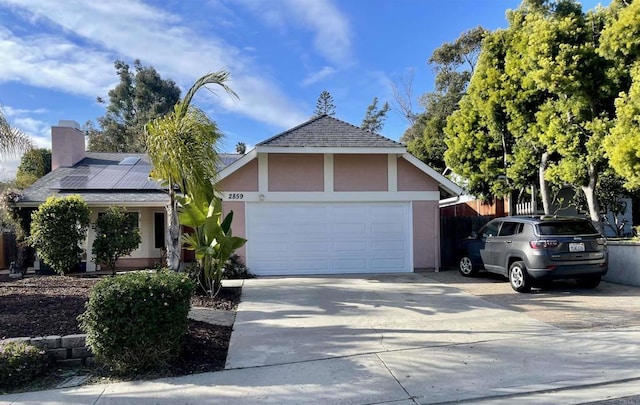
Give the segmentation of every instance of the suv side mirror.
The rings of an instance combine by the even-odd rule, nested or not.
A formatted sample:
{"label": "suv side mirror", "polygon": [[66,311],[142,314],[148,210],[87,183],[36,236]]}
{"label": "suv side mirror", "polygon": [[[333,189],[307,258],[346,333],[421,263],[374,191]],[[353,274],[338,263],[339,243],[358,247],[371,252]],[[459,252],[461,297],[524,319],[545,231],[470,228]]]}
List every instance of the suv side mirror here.
{"label": "suv side mirror", "polygon": [[477,239],[478,235],[477,232],[473,231],[472,231],[470,235],[470,238],[475,239]]}

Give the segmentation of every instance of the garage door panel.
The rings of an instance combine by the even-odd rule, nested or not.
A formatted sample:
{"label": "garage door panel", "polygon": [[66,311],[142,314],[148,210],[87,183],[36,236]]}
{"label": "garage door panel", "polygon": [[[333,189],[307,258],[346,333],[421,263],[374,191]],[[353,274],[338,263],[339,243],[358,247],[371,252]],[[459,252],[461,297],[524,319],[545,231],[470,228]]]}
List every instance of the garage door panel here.
{"label": "garage door panel", "polygon": [[339,253],[354,252],[367,252],[367,241],[360,241],[348,240],[340,241],[336,240],[333,246],[335,252]]}
{"label": "garage door panel", "polygon": [[409,203],[247,203],[247,262],[251,271],[258,275],[366,273],[371,272],[411,272],[411,212]]}

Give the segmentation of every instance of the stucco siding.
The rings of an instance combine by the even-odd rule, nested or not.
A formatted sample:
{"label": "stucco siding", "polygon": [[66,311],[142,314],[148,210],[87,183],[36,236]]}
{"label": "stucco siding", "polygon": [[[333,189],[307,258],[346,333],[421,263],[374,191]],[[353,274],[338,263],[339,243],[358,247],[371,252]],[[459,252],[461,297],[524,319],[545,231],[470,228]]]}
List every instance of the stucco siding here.
{"label": "stucco siding", "polygon": [[432,178],[417,168],[412,164],[403,158],[399,158],[397,163],[398,171],[398,191],[438,191],[439,186],[437,182]]}
{"label": "stucco siding", "polygon": [[324,158],[322,154],[283,154],[273,153],[268,155],[268,177],[269,191],[278,192],[300,191],[305,192],[323,191],[324,187]]}
{"label": "stucco siding", "polygon": [[414,268],[419,269],[433,269],[439,267],[438,259],[439,245],[439,228],[438,205],[438,201],[413,201],[413,238]]}
{"label": "stucco siding", "polygon": [[364,155],[336,154],[334,157],[334,191],[388,191],[388,158],[386,154],[376,155]]}
{"label": "stucco siding", "polygon": [[253,192],[258,191],[258,163],[257,159],[253,159],[245,165],[217,184],[219,190],[226,191],[240,191]]}

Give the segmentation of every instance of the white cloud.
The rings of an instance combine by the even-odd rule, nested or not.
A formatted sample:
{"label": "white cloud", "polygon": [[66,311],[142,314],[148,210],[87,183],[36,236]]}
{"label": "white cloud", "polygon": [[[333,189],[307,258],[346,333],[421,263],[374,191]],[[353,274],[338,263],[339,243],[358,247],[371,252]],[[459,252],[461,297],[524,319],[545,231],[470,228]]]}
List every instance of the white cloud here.
{"label": "white cloud", "polygon": [[308,86],[312,84],[316,83],[324,79],[333,75],[337,72],[335,68],[329,66],[325,66],[319,71],[311,74],[300,83],[304,86]]}
{"label": "white cloud", "polygon": [[[104,93],[114,83],[113,59],[139,59],[145,64],[153,65],[163,77],[169,77],[185,88],[203,74],[225,67],[232,72],[233,88],[241,96],[238,102],[221,93],[214,101],[229,111],[280,127],[286,127],[290,118],[302,116],[297,104],[289,100],[278,86],[264,78],[258,66],[253,66],[251,58],[209,31],[205,37],[191,29],[188,22],[166,12],[135,0],[115,0],[107,2],[90,2],[79,0],[0,0],[0,4],[8,4],[22,13],[27,12],[32,20],[39,23],[46,22],[54,27],[63,28],[57,35],[18,38],[6,30],[0,32],[0,54],[8,55],[0,69],[0,80],[20,80],[36,86],[55,88],[92,97]],[[80,46],[62,36],[81,38],[86,45]]]}
{"label": "white cloud", "polygon": [[0,52],[4,59],[0,67],[0,82],[13,81],[27,82],[32,85],[45,88],[61,89],[69,93],[95,96],[103,93],[113,79],[112,57],[102,52],[96,52],[89,49],[83,49],[59,37],[41,35],[19,38],[7,29],[0,27]]}
{"label": "white cloud", "polygon": [[279,2],[263,2],[252,0],[243,0],[239,2],[259,17],[269,25],[285,32],[288,26],[293,26],[312,32],[313,36],[313,44],[316,51],[329,61],[340,66],[348,66],[352,64],[353,56],[351,44],[351,28],[348,20],[330,0],[286,0]]}

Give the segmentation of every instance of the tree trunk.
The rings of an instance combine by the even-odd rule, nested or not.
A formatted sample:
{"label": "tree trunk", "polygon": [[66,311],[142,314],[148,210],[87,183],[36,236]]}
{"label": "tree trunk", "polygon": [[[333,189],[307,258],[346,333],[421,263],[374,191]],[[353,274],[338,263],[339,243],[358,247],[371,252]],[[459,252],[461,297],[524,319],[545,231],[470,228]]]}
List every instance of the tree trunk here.
{"label": "tree trunk", "polygon": [[180,226],[178,218],[177,203],[174,195],[170,193],[170,202],[167,206],[167,220],[168,230],[166,244],[166,264],[168,268],[175,271],[179,271],[180,267]]}
{"label": "tree trunk", "polygon": [[544,152],[541,157],[539,169],[539,182],[541,198],[545,215],[551,215],[551,209],[550,194],[547,182],[544,176],[547,167],[548,157],[549,156],[548,152]]}
{"label": "tree trunk", "polygon": [[584,193],[588,207],[589,212],[589,216],[592,221],[596,227],[600,232],[604,233],[603,224],[600,217],[600,210],[596,196],[597,173],[596,173],[594,168],[591,164],[589,167],[589,181],[587,185],[580,187]]}

